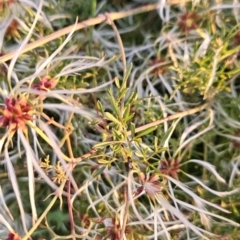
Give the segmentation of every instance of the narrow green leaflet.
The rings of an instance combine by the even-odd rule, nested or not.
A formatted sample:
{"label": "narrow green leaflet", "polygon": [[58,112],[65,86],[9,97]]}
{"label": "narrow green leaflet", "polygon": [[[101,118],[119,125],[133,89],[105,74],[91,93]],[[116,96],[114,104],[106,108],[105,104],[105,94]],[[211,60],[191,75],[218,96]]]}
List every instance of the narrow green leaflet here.
{"label": "narrow green leaflet", "polygon": [[92,175],[92,178],[95,178],[99,175],[104,171],[106,167],[104,166],[100,168]]}
{"label": "narrow green leaflet", "polygon": [[130,124],[132,139],[135,135],[135,125],[136,124],[132,123]]}
{"label": "narrow green leaflet", "polygon": [[120,88],[120,83],[118,78],[116,77],[115,76],[114,81],[118,89]]}
{"label": "narrow green leaflet", "polygon": [[112,91],[110,90],[108,90],[109,98],[111,102],[112,107],[113,107],[114,114],[117,116],[119,115],[119,108],[116,100],[114,96],[113,95]]}
{"label": "narrow green leaflet", "polygon": [[109,141],[111,142],[107,141],[109,142],[102,142],[95,145],[94,144],[94,148],[99,148],[109,145],[123,143],[122,141]]}
{"label": "narrow green leaflet", "polygon": [[127,105],[132,102],[136,100],[137,100],[138,97],[136,92],[132,92],[126,100],[125,103],[125,105]]}
{"label": "narrow green leaflet", "polygon": [[123,119],[125,119],[129,117],[130,116],[131,106],[129,105],[127,105],[124,110]]}
{"label": "narrow green leaflet", "polygon": [[171,134],[172,130],[173,127],[171,126],[165,133],[161,139],[160,144],[160,146],[163,145],[166,140],[169,136]]}
{"label": "narrow green leaflet", "polygon": [[130,88],[124,88],[126,89],[122,89],[119,93],[118,100],[120,100],[125,96],[129,89]]}
{"label": "narrow green leaflet", "polygon": [[121,124],[111,113],[107,112],[105,112],[105,115],[109,121],[110,119],[111,121],[117,123],[115,124],[121,125]]}
{"label": "narrow green leaflet", "polygon": [[98,99],[97,103],[97,107],[102,114],[104,114],[104,109],[100,101]]}
{"label": "narrow green leaflet", "polygon": [[145,131],[141,131],[138,135],[137,134],[135,138],[140,138],[138,137],[144,136],[150,133],[156,129],[158,127],[155,126],[153,127],[148,127],[150,128],[143,130]]}
{"label": "narrow green leaflet", "polygon": [[125,75],[123,79],[123,82],[121,87],[120,92],[124,89],[126,88],[126,84],[132,69],[132,62],[128,67]]}

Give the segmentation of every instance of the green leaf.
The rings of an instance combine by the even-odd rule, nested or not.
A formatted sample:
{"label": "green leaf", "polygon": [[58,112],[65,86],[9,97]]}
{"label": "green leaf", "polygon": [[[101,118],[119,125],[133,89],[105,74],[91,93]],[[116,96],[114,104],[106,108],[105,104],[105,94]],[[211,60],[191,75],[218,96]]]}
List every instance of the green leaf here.
{"label": "green leaf", "polygon": [[123,133],[119,131],[113,129],[113,135],[115,138],[115,139],[119,141],[123,139],[124,137]]}
{"label": "green leaf", "polygon": [[113,122],[114,122],[119,125],[121,125],[121,122],[116,119],[111,113],[107,112],[105,112],[105,115],[107,119],[112,121]]}
{"label": "green leaf", "polygon": [[142,131],[137,135],[136,134],[136,138],[138,138],[146,135],[150,133],[156,129],[157,128],[155,125],[154,127],[150,127]]}
{"label": "green leaf", "polygon": [[127,122],[133,118],[135,114],[136,113],[132,113],[127,116],[126,117],[124,120],[126,121],[124,122]]}
{"label": "green leaf", "polygon": [[115,145],[112,145],[112,148],[111,148],[115,154],[121,153],[122,151],[121,145],[119,144]]}
{"label": "green leaf", "polygon": [[126,93],[129,89],[130,88],[127,88],[120,90],[118,98],[120,101],[126,94]]}
{"label": "green leaf", "polygon": [[94,148],[100,148],[107,145],[111,145],[116,144],[123,143],[123,141],[111,141],[107,142],[102,142],[94,145]]}
{"label": "green leaf", "polygon": [[134,142],[138,143],[142,143],[142,138],[138,137],[140,138],[134,138],[134,140],[133,138]]}
{"label": "green leaf", "polygon": [[170,127],[165,133],[164,135],[161,139],[160,146],[163,145],[166,140],[169,136],[171,134],[172,130],[173,127]]}
{"label": "green leaf", "polygon": [[115,76],[114,81],[118,89],[120,88],[120,83],[118,78],[116,77]]}
{"label": "green leaf", "polygon": [[109,97],[111,102],[111,106],[112,104],[114,114],[117,116],[119,115],[119,109],[118,104],[114,96],[113,95],[112,90],[108,90]]}
{"label": "green leaf", "polygon": [[158,139],[155,135],[154,140],[154,150],[156,151],[158,148]]}
{"label": "green leaf", "polygon": [[122,85],[120,91],[120,92],[124,89],[125,89],[127,84],[126,84],[132,69],[132,65],[133,67],[132,62],[128,67],[123,79]]}
{"label": "green leaf", "polygon": [[137,152],[137,150],[134,154],[138,157],[143,158],[144,156],[141,152]]}
{"label": "green leaf", "polygon": [[136,92],[132,92],[129,96],[125,101],[125,105],[132,104],[133,102],[133,101],[137,100],[138,97]]}
{"label": "green leaf", "polygon": [[130,113],[131,107],[130,105],[127,105],[124,110],[123,117],[123,119],[127,119],[128,118]]}
{"label": "green leaf", "polygon": [[136,124],[132,123],[130,124],[132,139],[135,135],[135,125]]}
{"label": "green leaf", "polygon": [[235,47],[234,49],[231,49],[225,52],[225,54],[220,57],[219,61],[221,61],[230,56],[231,56],[240,50],[240,46],[237,46],[239,47]]}
{"label": "green leaf", "polygon": [[156,151],[157,154],[167,151],[169,148],[167,147],[163,147],[165,148],[161,148]]}
{"label": "green leaf", "polygon": [[[108,165],[109,163],[109,161],[107,160],[102,159],[97,161],[99,162],[97,163],[104,164]],[[104,168],[105,168],[105,167],[104,166]]]}
{"label": "green leaf", "polygon": [[100,101],[98,99],[97,103],[97,107],[102,114],[104,115],[104,109]]}
{"label": "green leaf", "polygon": [[109,134],[108,134],[104,132],[102,134],[102,141],[105,142],[108,138]]}
{"label": "green leaf", "polygon": [[99,175],[104,171],[106,167],[104,166],[102,167],[95,172],[92,176],[92,178],[95,178]]}

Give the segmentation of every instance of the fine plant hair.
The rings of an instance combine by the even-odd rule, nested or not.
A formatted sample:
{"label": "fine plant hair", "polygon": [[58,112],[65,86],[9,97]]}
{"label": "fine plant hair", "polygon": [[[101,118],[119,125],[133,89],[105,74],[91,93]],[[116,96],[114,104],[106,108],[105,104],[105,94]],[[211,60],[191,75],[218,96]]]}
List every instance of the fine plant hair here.
{"label": "fine plant hair", "polygon": [[239,105],[240,13],[240,4],[236,1],[174,0],[144,1],[134,0],[98,1],[70,0],[67,5],[64,0],[0,0],[1,23],[0,84],[1,109],[0,114],[0,240],[54,239],[139,240],[151,239],[155,240],[234,239],[239,235],[239,188],[240,142]]}

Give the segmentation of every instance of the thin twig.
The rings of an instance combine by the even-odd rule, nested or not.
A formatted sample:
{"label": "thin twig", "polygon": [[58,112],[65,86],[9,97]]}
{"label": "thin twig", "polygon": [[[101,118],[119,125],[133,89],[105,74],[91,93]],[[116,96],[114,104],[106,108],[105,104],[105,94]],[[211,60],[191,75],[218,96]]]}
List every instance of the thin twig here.
{"label": "thin twig", "polygon": [[75,226],[74,222],[73,211],[71,201],[71,183],[69,179],[67,181],[67,190],[68,194],[67,199],[68,208],[69,218],[71,231],[72,235],[72,239],[75,240],[76,240],[75,235]]}
{"label": "thin twig", "polygon": [[121,37],[117,28],[115,24],[114,23],[114,22],[109,15],[110,14],[105,14],[107,19],[107,21],[112,27],[117,39],[120,49],[121,57],[122,57],[123,69],[124,74],[126,74],[127,67],[126,58],[126,57],[123,44]]}
{"label": "thin twig", "polygon": [[121,230],[120,240],[123,240],[125,235],[126,227],[128,218],[129,210],[129,200],[128,193],[128,189],[129,188],[125,187],[125,204],[124,215],[123,222]]}

